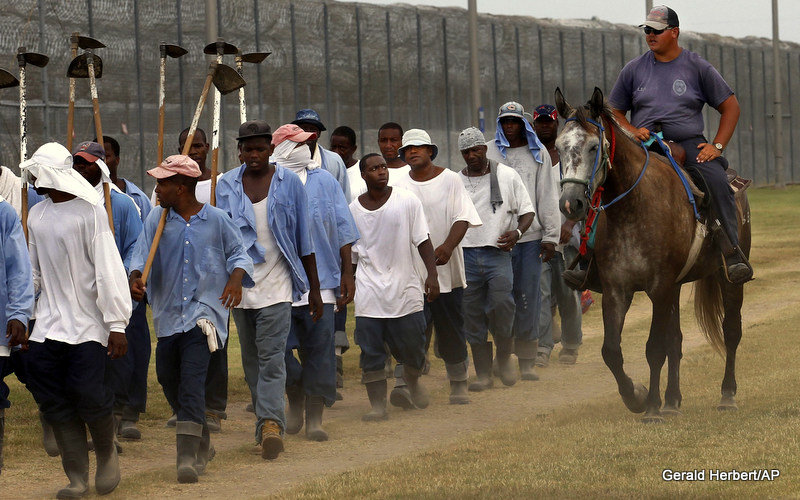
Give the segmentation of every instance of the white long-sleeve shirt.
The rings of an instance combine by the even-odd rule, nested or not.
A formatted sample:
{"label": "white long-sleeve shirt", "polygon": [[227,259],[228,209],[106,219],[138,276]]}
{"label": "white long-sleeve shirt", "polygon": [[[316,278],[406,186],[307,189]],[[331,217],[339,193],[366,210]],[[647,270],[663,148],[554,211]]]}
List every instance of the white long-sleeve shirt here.
{"label": "white long-sleeve shirt", "polygon": [[132,304],[125,270],[108,223],[107,215],[102,204],[93,205],[79,198],[57,203],[48,198],[33,207],[28,215],[29,246],[35,289],[41,292],[35,307],[36,322],[29,340],[39,342],[49,339],[72,344],[95,341],[106,347],[110,331],[124,332],[132,311]]}

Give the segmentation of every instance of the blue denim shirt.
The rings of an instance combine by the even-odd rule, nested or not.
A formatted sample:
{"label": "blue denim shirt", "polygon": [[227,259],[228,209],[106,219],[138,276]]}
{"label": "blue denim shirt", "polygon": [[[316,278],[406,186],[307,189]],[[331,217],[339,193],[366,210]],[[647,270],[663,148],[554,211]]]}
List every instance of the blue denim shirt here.
{"label": "blue denim shirt", "polygon": [[34,291],[30,257],[21,224],[16,212],[8,202],[0,200],[0,258],[3,264],[0,268],[0,346],[8,346],[8,340],[5,335],[7,322],[15,318],[27,326],[29,318],[32,314],[34,305]]}
{"label": "blue denim shirt", "polygon": [[149,197],[136,185],[126,179],[122,179],[125,185],[125,194],[132,198],[139,209],[141,216],[141,220],[144,222],[147,218],[152,207]]}
{"label": "blue denim shirt", "polygon": [[[307,277],[300,258],[315,253],[309,225],[308,203],[305,190],[298,176],[285,168],[277,165],[270,184],[267,208],[268,224],[284,257],[292,269],[293,300],[299,300],[310,287]],[[229,214],[234,224],[241,231],[244,247],[254,263],[263,263],[265,250],[257,241],[253,203],[244,192],[242,181],[245,165],[226,172],[217,183],[216,194],[217,206]]]}
{"label": "blue denim shirt", "polygon": [[328,150],[319,145],[319,149],[321,154],[321,164],[322,168],[331,173],[339,184],[347,200],[351,200],[351,195],[349,179],[347,173],[347,168],[340,156],[336,153]]}
{"label": "blue denim shirt", "polygon": [[[142,230],[142,220],[136,207],[134,200],[126,195],[112,189],[110,193],[113,216],[115,241],[127,273],[130,269],[130,260],[134,246]],[[34,189],[29,187],[28,194],[28,202],[29,210],[38,203],[46,199],[46,197],[38,194]]]}
{"label": "blue denim shirt", "polygon": [[[225,344],[228,334],[228,312],[219,299],[232,272],[239,267],[247,273],[242,282],[245,288],[253,287],[253,265],[245,250],[240,233],[225,212],[205,203],[201,210],[187,221],[172,210],[169,212],[147,285],[148,298],[153,312],[154,326],[157,337],[166,337],[192,330],[200,319],[208,319],[216,326],[220,340]],[[143,270],[163,209],[159,206],[152,209],[144,225],[144,229],[136,244],[131,263],[131,270]]]}
{"label": "blue denim shirt", "polygon": [[345,245],[354,243],[360,237],[345,196],[333,175],[322,169],[308,170],[308,175],[305,187],[308,199],[312,239],[314,244],[317,269],[321,289],[333,289],[340,286],[341,274],[341,265],[340,248]]}

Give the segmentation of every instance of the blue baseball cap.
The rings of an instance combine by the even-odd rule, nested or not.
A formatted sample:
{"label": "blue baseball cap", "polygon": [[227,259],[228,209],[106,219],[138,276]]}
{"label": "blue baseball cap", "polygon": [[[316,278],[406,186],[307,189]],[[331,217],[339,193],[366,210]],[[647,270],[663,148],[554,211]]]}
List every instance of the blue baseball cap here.
{"label": "blue baseball cap", "polygon": [[302,109],[297,112],[295,120],[290,123],[297,125],[306,124],[310,124],[316,127],[321,131],[325,131],[326,127],[322,123],[320,117],[318,113],[312,109]]}

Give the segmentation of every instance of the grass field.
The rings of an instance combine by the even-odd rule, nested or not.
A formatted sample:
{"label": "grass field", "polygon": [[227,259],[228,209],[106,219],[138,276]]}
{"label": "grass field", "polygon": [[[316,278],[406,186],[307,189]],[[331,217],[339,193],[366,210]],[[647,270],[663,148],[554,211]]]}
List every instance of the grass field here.
{"label": "grass field", "polygon": [[[432,390],[433,405],[423,412],[393,412],[390,421],[366,428],[359,418],[369,405],[358,381],[358,347],[346,353],[346,399],[325,414],[332,441],[321,445],[290,436],[285,456],[274,462],[262,462],[251,443],[252,423],[240,409],[249,398],[243,378],[235,332],[229,347],[229,409],[234,409],[221,434],[213,436],[219,454],[197,487],[177,486],[174,477],[174,435],[162,427],[170,413],[151,365],[150,398],[141,426],[145,438],[139,443],[124,443],[123,482],[112,497],[262,497],[274,494],[285,498],[422,497],[545,497],[603,496],[670,497],[674,496],[797,497],[800,493],[800,403],[798,399],[800,344],[800,264],[797,259],[800,242],[800,186],[784,190],[750,189],[754,235],[752,257],[757,279],[745,286],[744,335],[738,356],[739,412],[716,411],[724,362],[704,343],[691,315],[690,287],[684,287],[681,324],[686,338],[682,368],[683,414],[660,425],[646,425],[624,408],[611,376],[600,360],[601,328],[599,301],[584,317],[585,338],[578,365],[571,370],[553,366],[541,371],[543,381],[473,396],[473,404],[458,408],[447,406],[441,364],[437,359],[427,384]],[[6,413],[5,469],[0,477],[0,498],[41,497],[54,494],[65,480],[58,460],[47,458],[41,449],[36,409],[31,397],[12,375],[8,377],[13,405]],[[625,360],[635,381],[647,382],[644,346],[650,318],[646,298],[636,295],[623,335]],[[662,470],[728,470],[778,469],[781,475],[774,481],[727,481],[669,482],[662,480]],[[578,396],[563,396],[570,389]]]}

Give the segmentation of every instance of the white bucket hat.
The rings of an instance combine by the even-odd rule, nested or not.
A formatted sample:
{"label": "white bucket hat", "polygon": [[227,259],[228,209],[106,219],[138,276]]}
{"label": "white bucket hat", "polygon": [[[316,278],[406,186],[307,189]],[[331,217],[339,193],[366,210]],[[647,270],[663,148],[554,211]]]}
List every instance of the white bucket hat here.
{"label": "white bucket hat", "polygon": [[402,141],[402,146],[399,150],[398,153],[401,159],[405,162],[404,149],[410,146],[421,146],[425,145],[433,147],[433,153],[431,157],[431,160],[435,159],[438,154],[438,147],[432,143],[430,136],[427,132],[421,129],[410,129],[403,134]]}
{"label": "white bucket hat", "polygon": [[37,149],[30,159],[20,164],[21,173],[23,182],[31,183],[32,178],[35,178],[34,186],[40,188],[48,188],[68,193],[80,198],[94,205],[100,202],[101,197],[97,190],[86,181],[78,172],[73,169],[73,157],[65,147],[58,143],[52,142],[44,145]]}

